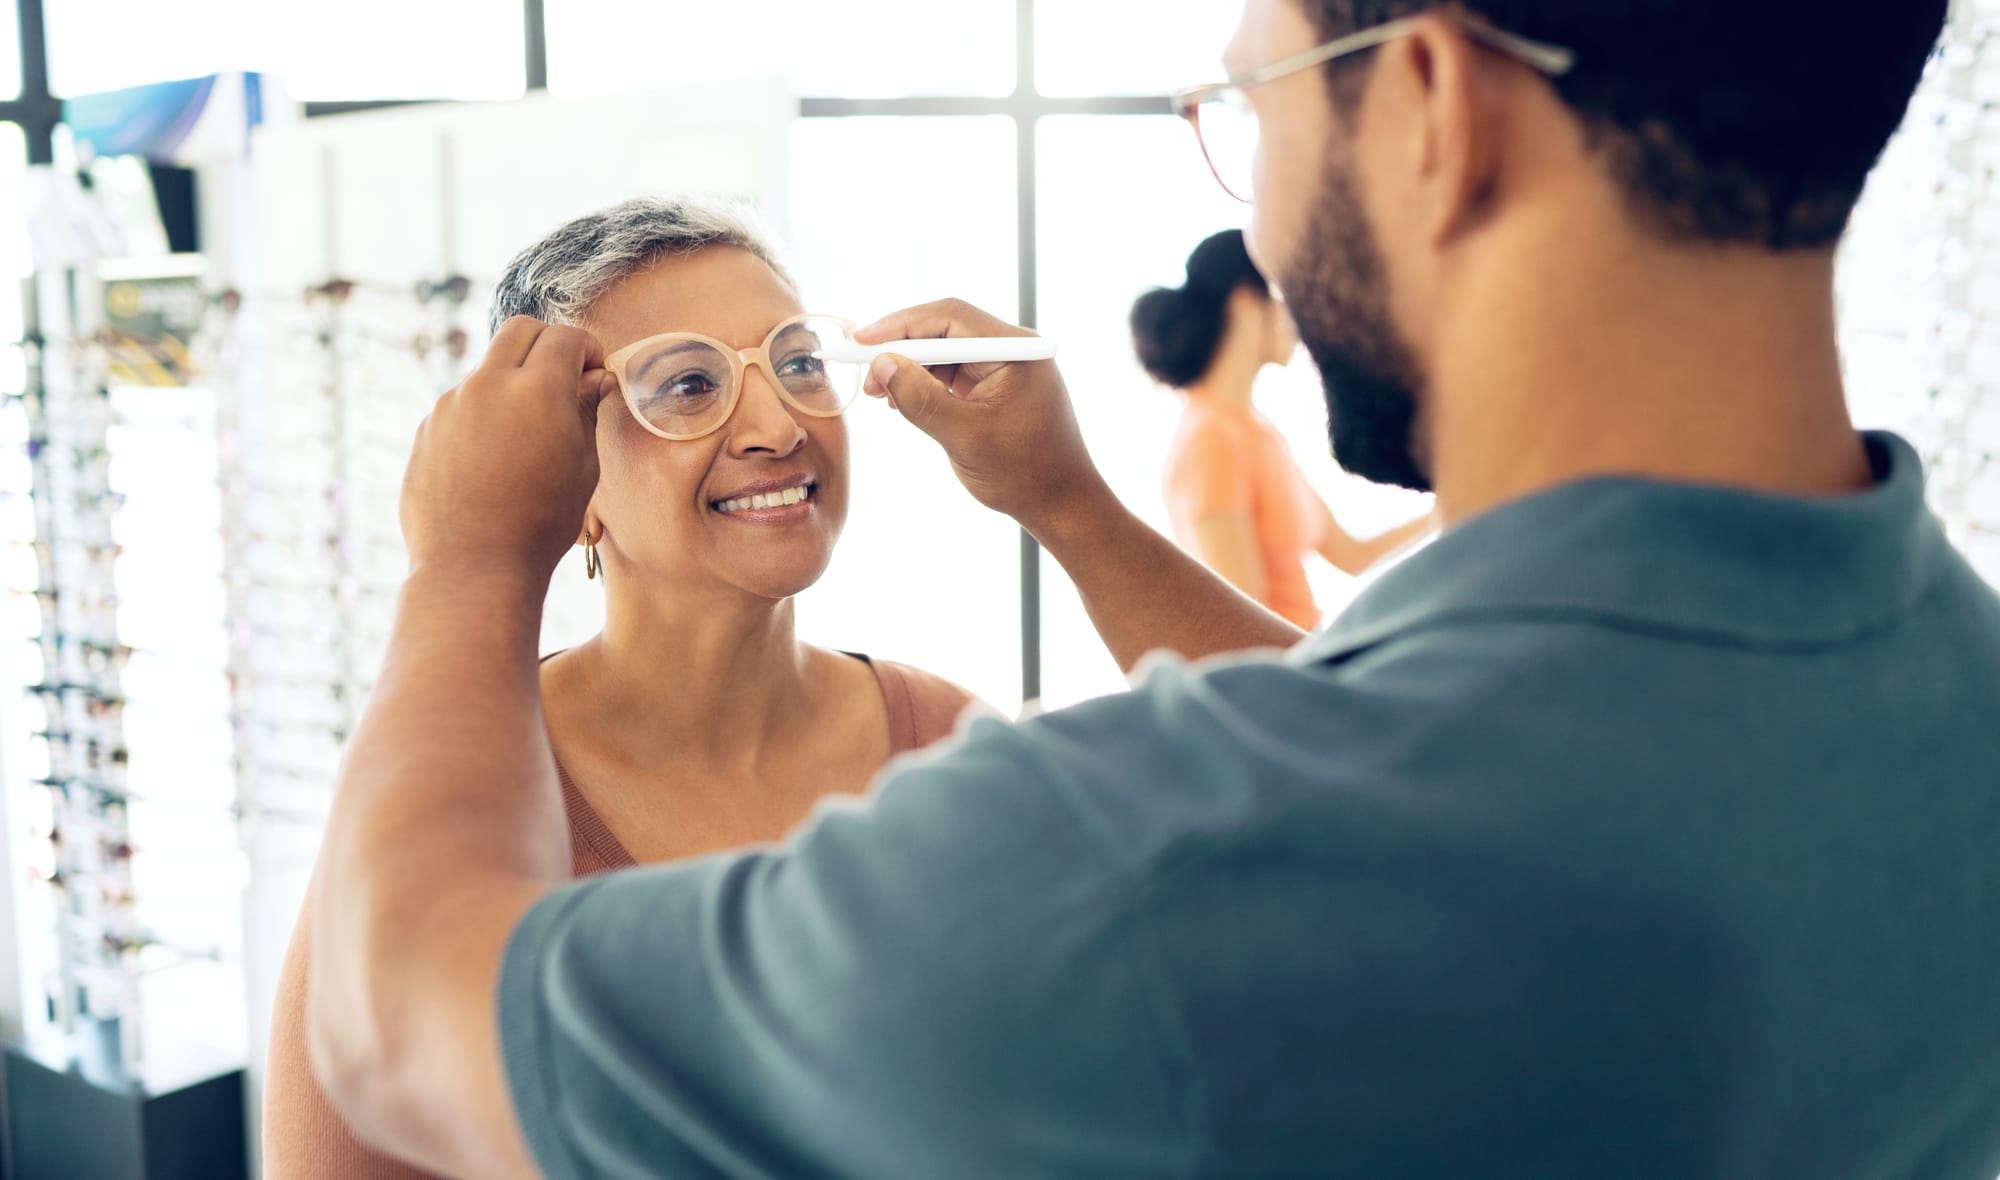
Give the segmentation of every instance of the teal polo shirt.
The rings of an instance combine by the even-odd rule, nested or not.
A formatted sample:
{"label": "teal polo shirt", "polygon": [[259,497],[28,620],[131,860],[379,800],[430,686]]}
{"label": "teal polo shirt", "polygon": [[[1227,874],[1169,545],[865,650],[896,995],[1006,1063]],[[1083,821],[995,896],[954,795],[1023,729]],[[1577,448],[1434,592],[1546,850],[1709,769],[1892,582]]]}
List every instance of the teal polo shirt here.
{"label": "teal polo shirt", "polygon": [[547,898],[522,921],[504,958],[499,1021],[518,1118],[551,1177],[1612,1177],[1963,1178],[2000,1175],[2000,601],[1953,550],[1925,506],[1918,458],[1899,439],[1868,438],[1880,485],[1850,498],[1806,500],[1614,478],[1569,485],[1470,521],[1386,575],[1328,630],[1286,657],[1151,667],[1133,692],[1014,726],[979,721],[947,748],[897,763],[866,804],[831,804],[783,847],[582,881]]}

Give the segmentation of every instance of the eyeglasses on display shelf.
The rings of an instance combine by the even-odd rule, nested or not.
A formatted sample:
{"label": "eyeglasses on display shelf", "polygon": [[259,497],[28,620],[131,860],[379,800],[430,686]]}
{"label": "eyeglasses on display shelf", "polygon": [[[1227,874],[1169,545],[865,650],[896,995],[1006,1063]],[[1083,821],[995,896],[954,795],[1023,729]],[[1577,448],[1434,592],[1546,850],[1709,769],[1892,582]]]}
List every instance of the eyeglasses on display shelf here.
{"label": "eyeglasses on display shelf", "polygon": [[[247,842],[255,828],[316,823],[325,815],[342,747],[366,699],[393,620],[394,597],[408,568],[397,513],[410,440],[437,397],[469,370],[474,337],[473,278],[450,273],[412,283],[390,283],[334,274],[293,291],[246,292],[240,309],[260,316],[268,339],[278,341],[260,374],[261,389],[245,387],[240,372],[221,373],[220,466],[229,611],[229,675],[239,801]],[[223,342],[220,354],[240,358],[244,347]],[[230,316],[219,329],[233,332],[238,319]]]}
{"label": "eyeglasses on display shelf", "polygon": [[40,859],[53,910],[56,961],[48,987],[49,1015],[66,1038],[118,1045],[118,1064],[135,1075],[140,1067],[139,963],[115,947],[141,938],[131,866],[134,843],[129,821],[131,759],[123,728],[127,700],[123,680],[133,652],[119,639],[117,569],[122,552],[112,518],[125,504],[112,482],[110,433],[114,423],[105,340],[80,328],[79,277],[69,274],[62,285],[67,298],[50,298],[37,279],[27,283],[24,347],[27,382],[19,403],[26,417],[29,494],[33,502],[33,585],[9,588],[35,597],[40,680],[25,687],[42,716],[32,735],[42,763],[33,784],[46,794],[46,852]]}
{"label": "eyeglasses on display shelf", "polygon": [[[101,263],[36,275],[24,284],[23,387],[0,405],[0,558],[4,558],[0,616],[13,643],[0,645],[10,680],[20,686],[18,712],[0,712],[26,741],[10,769],[31,816],[32,930],[46,935],[27,955],[44,987],[46,1023],[28,1030],[37,1051],[98,1076],[143,1086],[217,1045],[183,1006],[184,993],[228,980],[183,970],[225,958],[240,923],[213,917],[234,912],[241,891],[217,853],[233,851],[230,734],[224,700],[225,613],[180,583],[199,583],[216,600],[226,584],[201,533],[217,493],[207,480],[217,433],[208,394],[196,384],[211,358],[205,332],[118,319],[157,294],[187,289],[178,259],[156,275],[149,264]],[[202,299],[202,324],[234,315],[241,300],[228,295]]]}
{"label": "eyeglasses on display shelf", "polygon": [[1893,429],[1911,440],[1925,459],[1931,503],[1955,540],[1987,578],[2000,585],[2000,490],[2000,395],[1993,361],[2000,351],[2000,116],[1989,96],[2000,67],[1995,24],[1980,6],[1966,6],[1954,19],[1917,93],[1901,130],[1875,170],[1841,250],[1839,276],[1842,346],[1853,415],[1861,426]]}

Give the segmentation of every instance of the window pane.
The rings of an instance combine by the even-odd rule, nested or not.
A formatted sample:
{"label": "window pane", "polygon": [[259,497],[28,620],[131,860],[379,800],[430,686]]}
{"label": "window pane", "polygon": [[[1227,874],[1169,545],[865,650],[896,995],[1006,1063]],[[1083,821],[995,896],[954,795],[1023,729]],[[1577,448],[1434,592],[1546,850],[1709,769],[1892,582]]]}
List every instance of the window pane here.
{"label": "window pane", "polygon": [[1186,86],[1217,80],[1223,73],[1220,62],[1240,15],[1242,5],[1211,0],[1063,0],[1036,4],[1037,83],[1042,94],[1074,96],[1165,94]]}
{"label": "window pane", "polygon": [[266,68],[280,76],[292,97],[308,100],[363,100],[381,98],[501,99],[520,96],[525,90],[525,54],[522,4],[517,0],[348,0],[340,5],[301,7],[263,3],[256,6],[264,34],[260,46],[274,47]]}
{"label": "window pane", "polygon": [[[24,214],[21,205],[21,186],[26,167],[27,151],[25,133],[17,123],[0,123],[0,340],[10,344],[20,339],[20,279],[30,274],[33,267]],[[0,392],[19,392],[23,378],[17,349],[0,347],[0,353],[10,357],[0,368]]]}
{"label": "window pane", "polygon": [[[1126,321],[1133,301],[1148,288],[1183,282],[1185,258],[1211,232],[1242,225],[1249,208],[1227,197],[1213,181],[1185,124],[1171,117],[1063,117],[1044,120],[1039,131],[1041,329],[1061,343],[1063,368],[1091,452],[1117,493],[1134,512],[1163,532],[1171,532],[1161,484],[1165,458],[1180,412],[1177,395],[1154,384],[1135,360]],[[1420,498],[1344,476],[1331,461],[1322,399],[1314,370],[1302,355],[1287,370],[1267,370],[1259,388],[1257,408],[1287,436],[1302,467],[1345,526],[1358,535],[1372,535],[1426,510]],[[1044,562],[1044,704],[1056,707],[1124,688],[1125,681],[1093,630],[1072,583],[1053,562]],[[1309,575],[1322,608],[1332,613],[1351,596],[1353,580],[1316,561]]]}
{"label": "window pane", "polygon": [[1014,0],[952,0],[948,19],[940,19],[933,0],[853,0],[839,5],[798,0],[749,0],[731,5],[660,2],[656,0],[560,0],[547,6],[551,92],[566,97],[590,96],[760,76],[781,75],[798,94],[853,97],[898,97],[914,95],[1004,96],[1014,89]]}
{"label": "window pane", "polygon": [[[806,119],[794,125],[790,207],[793,269],[810,309],[865,322],[902,307],[954,295],[1010,318],[1017,316],[1015,132],[1009,119]],[[866,398],[849,413],[854,491],[848,527],[828,576],[798,601],[801,633],[814,642],[906,662],[954,680],[1005,711],[1020,704],[1018,533],[1011,522],[979,507],[961,487],[936,446],[884,404]],[[874,182],[894,161],[988,160],[976,182],[961,174],[949,187]]]}
{"label": "window pane", "polygon": [[[113,486],[127,498],[116,516],[119,639],[136,649],[120,684],[126,698],[123,737],[131,753],[130,786],[137,798],[130,811],[137,920],[161,945],[137,997],[155,1062],[192,1045],[211,1046],[227,1059],[242,1055],[246,1035],[241,905],[246,866],[231,808],[237,800],[227,663],[229,644],[224,556],[214,393],[203,389],[113,388],[116,423],[109,431]],[[190,953],[203,956],[163,971],[157,968]]]}
{"label": "window pane", "polygon": [[10,98],[18,96],[22,90],[21,57],[19,42],[18,7],[17,0],[7,0],[0,4],[0,95]]}
{"label": "window pane", "polygon": [[[56,94],[75,95],[234,70],[259,70],[278,76],[291,97],[314,100],[356,100],[398,98],[505,98],[521,95],[525,82],[522,7],[518,0],[433,0],[422,5],[390,0],[364,0],[305,9],[250,0],[187,0],[167,6],[146,0],[47,0],[51,87]],[[119,30],[115,38],[101,35],[106,27]]]}
{"label": "window pane", "polygon": [[22,203],[22,189],[26,166],[27,149],[25,133],[18,124],[0,122],[0,396],[18,394],[25,389],[27,374],[23,350],[16,346],[24,331],[21,281],[33,272],[33,262]]}
{"label": "window pane", "polygon": [[[190,0],[172,5],[150,3],[145,0],[46,0],[45,13],[51,90],[60,96],[93,93],[159,81],[200,76],[243,66],[249,41],[241,21],[250,8],[239,0]],[[118,37],[104,37],[101,30],[118,28]]]}

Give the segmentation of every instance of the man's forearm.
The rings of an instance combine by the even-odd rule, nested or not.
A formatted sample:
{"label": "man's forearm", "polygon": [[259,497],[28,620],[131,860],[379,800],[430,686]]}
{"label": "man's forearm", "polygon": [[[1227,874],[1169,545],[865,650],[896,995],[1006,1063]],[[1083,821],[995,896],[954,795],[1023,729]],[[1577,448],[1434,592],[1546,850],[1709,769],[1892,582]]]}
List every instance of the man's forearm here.
{"label": "man's forearm", "polygon": [[1094,626],[1121,668],[1130,671],[1148,652],[1167,649],[1191,660],[1218,654],[1261,648],[1288,648],[1304,638],[1304,632],[1247,597],[1130,512],[1108,488],[1100,487],[1087,497],[1074,500],[1047,520],[1035,522],[1029,530],[1075,582]]}
{"label": "man's forearm", "polygon": [[[308,1016],[314,1060],[338,1109],[372,1143],[434,1167],[489,1151],[409,1091],[424,1080],[464,1108],[507,1103],[491,1041],[491,989],[507,934],[535,897],[567,877],[566,830],[541,712],[536,657],[542,591],[530,580],[496,575],[444,577],[419,571],[405,586],[384,670],[346,756],[323,850],[310,917],[314,954]],[[467,1062],[470,1043],[491,1062]],[[474,1078],[454,1092],[446,1076]],[[501,1165],[480,1163],[486,1175],[505,1174]]]}

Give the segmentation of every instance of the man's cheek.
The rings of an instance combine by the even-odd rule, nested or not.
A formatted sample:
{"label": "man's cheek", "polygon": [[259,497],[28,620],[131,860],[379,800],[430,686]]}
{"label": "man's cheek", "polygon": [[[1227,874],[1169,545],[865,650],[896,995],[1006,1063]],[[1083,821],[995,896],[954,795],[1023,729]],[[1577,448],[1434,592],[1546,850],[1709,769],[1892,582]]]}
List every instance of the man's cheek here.
{"label": "man's cheek", "polygon": [[1261,273],[1280,288],[1280,295],[1284,296],[1282,277],[1297,270],[1294,264],[1301,245],[1305,221],[1296,190],[1280,190],[1274,191],[1268,199],[1260,199],[1252,214],[1252,219],[1246,231],[1246,242],[1253,262]]}

